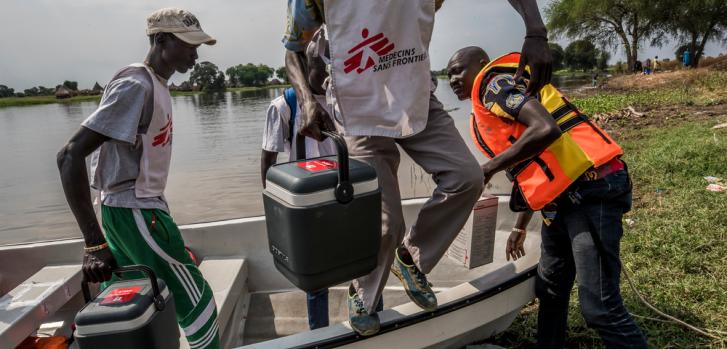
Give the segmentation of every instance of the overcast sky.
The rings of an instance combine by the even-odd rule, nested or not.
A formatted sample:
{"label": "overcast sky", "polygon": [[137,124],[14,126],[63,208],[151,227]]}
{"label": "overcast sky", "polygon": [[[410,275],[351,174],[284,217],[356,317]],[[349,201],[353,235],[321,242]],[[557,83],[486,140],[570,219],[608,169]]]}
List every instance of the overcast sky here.
{"label": "overcast sky", "polygon": [[[173,6],[184,8],[195,14],[206,31],[218,39],[217,46],[203,46],[199,51],[200,61],[209,60],[224,69],[239,63],[262,63],[275,67],[282,66],[284,50],[280,41],[285,27],[286,0],[204,0],[4,0],[0,14],[0,83],[19,90],[39,85],[52,87],[66,80],[78,80],[80,88],[90,88],[96,80],[104,86],[116,70],[130,63],[142,61],[148,48],[148,41],[145,36],[145,17],[157,8]],[[469,45],[480,45],[492,56],[520,49],[524,32],[522,20],[505,0],[447,0],[437,16],[431,45],[432,69],[442,69],[454,50]],[[669,43],[661,49],[646,48],[639,53],[643,56],[673,57],[675,43]],[[707,55],[714,55],[727,50],[719,45],[711,44],[707,49]],[[615,53],[612,61],[623,60],[622,53]],[[188,77],[176,75],[172,80],[178,82]],[[542,9],[550,0],[538,0]],[[560,39],[560,44],[566,44],[567,40]]]}

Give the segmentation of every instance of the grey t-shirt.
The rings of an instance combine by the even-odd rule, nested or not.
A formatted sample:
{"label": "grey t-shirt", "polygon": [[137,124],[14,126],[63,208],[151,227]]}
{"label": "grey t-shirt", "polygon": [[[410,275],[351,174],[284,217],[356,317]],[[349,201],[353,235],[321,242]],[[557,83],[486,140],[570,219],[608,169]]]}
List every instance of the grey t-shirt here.
{"label": "grey t-shirt", "polygon": [[168,212],[168,206],[163,196],[148,198],[136,198],[134,187],[138,174],[143,148],[139,135],[146,133],[153,114],[154,102],[153,81],[144,67],[129,67],[120,70],[106,88],[98,109],[83,122],[82,126],[111,138],[100,147],[91,157],[91,186],[101,192],[100,196],[101,204],[114,207],[153,209],[161,209]]}

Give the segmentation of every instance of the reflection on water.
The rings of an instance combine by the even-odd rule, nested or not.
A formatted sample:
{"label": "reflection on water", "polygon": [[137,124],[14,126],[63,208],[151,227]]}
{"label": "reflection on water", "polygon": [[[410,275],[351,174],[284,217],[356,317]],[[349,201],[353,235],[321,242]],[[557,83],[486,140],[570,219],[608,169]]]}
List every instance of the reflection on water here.
{"label": "reflection on water", "polygon": [[562,91],[566,93],[576,89],[581,88],[585,86],[590,86],[592,83],[592,79],[587,76],[553,76],[552,81],[553,85],[557,87]]}
{"label": "reflection on water", "polygon": [[[247,92],[232,92],[176,97],[172,99],[175,120],[172,168],[166,193],[173,216],[179,224],[184,224],[261,215],[262,211],[259,163],[264,117],[270,101],[281,94],[281,88]],[[15,243],[81,236],[64,199],[55,162],[55,153],[78,128],[80,124],[98,105],[94,102],[4,108],[0,109],[0,162],[3,167],[0,176],[0,244]],[[403,153],[399,173],[402,197],[427,197],[434,187],[431,177]],[[458,101],[445,81],[440,81],[437,95],[447,110],[458,108],[451,113],[466,142],[481,162],[485,160],[470,141],[468,128],[469,102]],[[491,191],[505,193],[510,192],[505,177],[495,178]],[[287,159],[287,154],[282,154],[281,159]]]}

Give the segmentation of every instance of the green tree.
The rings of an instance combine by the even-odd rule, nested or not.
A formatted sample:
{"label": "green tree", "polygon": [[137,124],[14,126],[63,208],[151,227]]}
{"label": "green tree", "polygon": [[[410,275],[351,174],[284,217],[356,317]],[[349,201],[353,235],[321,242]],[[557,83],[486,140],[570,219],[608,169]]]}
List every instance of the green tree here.
{"label": "green tree", "polygon": [[63,82],[63,86],[64,86],[70,90],[73,91],[78,91],[78,83],[75,81],[69,81],[67,80]]}
{"label": "green tree", "polygon": [[0,85],[0,98],[3,98],[10,97],[14,96],[15,92],[13,88],[10,88],[5,85]]}
{"label": "green tree", "polygon": [[268,80],[272,77],[275,72],[273,68],[263,64],[256,65],[249,63],[244,65],[240,64],[227,69],[226,72],[230,79],[230,84],[233,86],[261,86],[267,83]]}
{"label": "green tree", "polygon": [[727,1],[723,0],[660,0],[659,2],[671,9],[666,17],[662,18],[667,31],[675,36],[681,44],[686,44],[692,56],[691,65],[696,68],[704,53],[704,48],[708,42],[727,40]]}
{"label": "green tree", "polygon": [[236,87],[243,86],[243,81],[250,81],[254,80],[254,71],[250,68],[254,68],[254,64],[241,65],[243,64],[239,64],[229,68],[225,71],[229,79],[229,85]]}
{"label": "green tree", "polygon": [[225,75],[222,71],[218,71],[217,75],[214,80],[212,84],[209,86],[208,91],[225,91],[226,89],[225,80]]}
{"label": "green tree", "polygon": [[32,87],[32,88],[24,90],[24,95],[27,96],[36,96],[40,95],[39,91],[37,87]]}
{"label": "green tree", "polygon": [[615,47],[618,43],[623,47],[629,67],[632,69],[637,59],[639,47],[646,40],[651,39],[652,44],[660,46],[664,37],[663,15],[665,10],[674,11],[665,7],[660,1],[640,0],[554,0],[545,10],[548,30],[556,37],[564,36],[589,40],[605,46]]}
{"label": "green tree", "polygon": [[439,70],[431,70],[430,73],[436,77],[439,76],[447,76],[448,74],[447,68],[446,67]]}
{"label": "green tree", "polygon": [[549,43],[550,50],[553,61],[553,69],[558,70],[563,69],[564,65],[564,61],[565,55],[563,48],[559,44],[555,43]]}
{"label": "green tree", "polygon": [[225,83],[224,85],[225,78],[224,73],[220,71],[216,65],[205,60],[204,62],[198,63],[194,66],[189,79],[190,83],[195,84],[203,91],[220,91],[225,89]]}
{"label": "green tree", "polygon": [[269,81],[268,80],[272,78],[275,71],[274,69],[268,66],[263,64],[259,64],[257,67],[256,77],[256,81],[259,85],[263,85],[267,83]]}
{"label": "green tree", "polygon": [[284,67],[279,67],[279,68],[275,70],[275,76],[284,83],[288,83],[287,69],[283,66]]}
{"label": "green tree", "polygon": [[580,69],[584,71],[591,69],[596,66],[597,61],[598,51],[593,43],[587,40],[576,40],[567,46],[564,52],[565,65],[572,69]]}
{"label": "green tree", "polygon": [[41,96],[50,96],[54,95],[55,91],[55,89],[42,86],[38,86],[39,94]]}
{"label": "green tree", "polygon": [[611,58],[611,54],[607,51],[604,49],[600,50],[599,50],[596,61],[596,66],[599,70],[604,71],[608,68],[608,62]]}

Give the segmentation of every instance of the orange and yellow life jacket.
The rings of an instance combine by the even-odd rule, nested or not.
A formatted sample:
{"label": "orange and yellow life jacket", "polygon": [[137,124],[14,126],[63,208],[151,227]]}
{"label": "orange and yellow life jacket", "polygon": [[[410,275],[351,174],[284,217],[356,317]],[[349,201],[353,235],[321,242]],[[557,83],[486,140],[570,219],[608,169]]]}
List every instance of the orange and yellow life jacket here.
{"label": "orange and yellow life jacket", "polygon": [[[539,101],[552,116],[561,130],[561,136],[540,154],[507,170],[507,175],[519,189],[529,208],[533,210],[539,210],[559,196],[563,192],[589,168],[596,168],[623,154],[622,149],[611,137],[593,123],[574,106],[552,85],[548,84],[539,91]],[[520,138],[527,126],[522,123],[497,116],[482,104],[482,97],[489,81],[495,76],[501,74],[515,74],[520,58],[520,53],[511,53],[493,60],[480,71],[474,82],[471,96],[473,109],[471,120],[471,135],[480,150],[489,158],[493,158],[507,149]]]}

